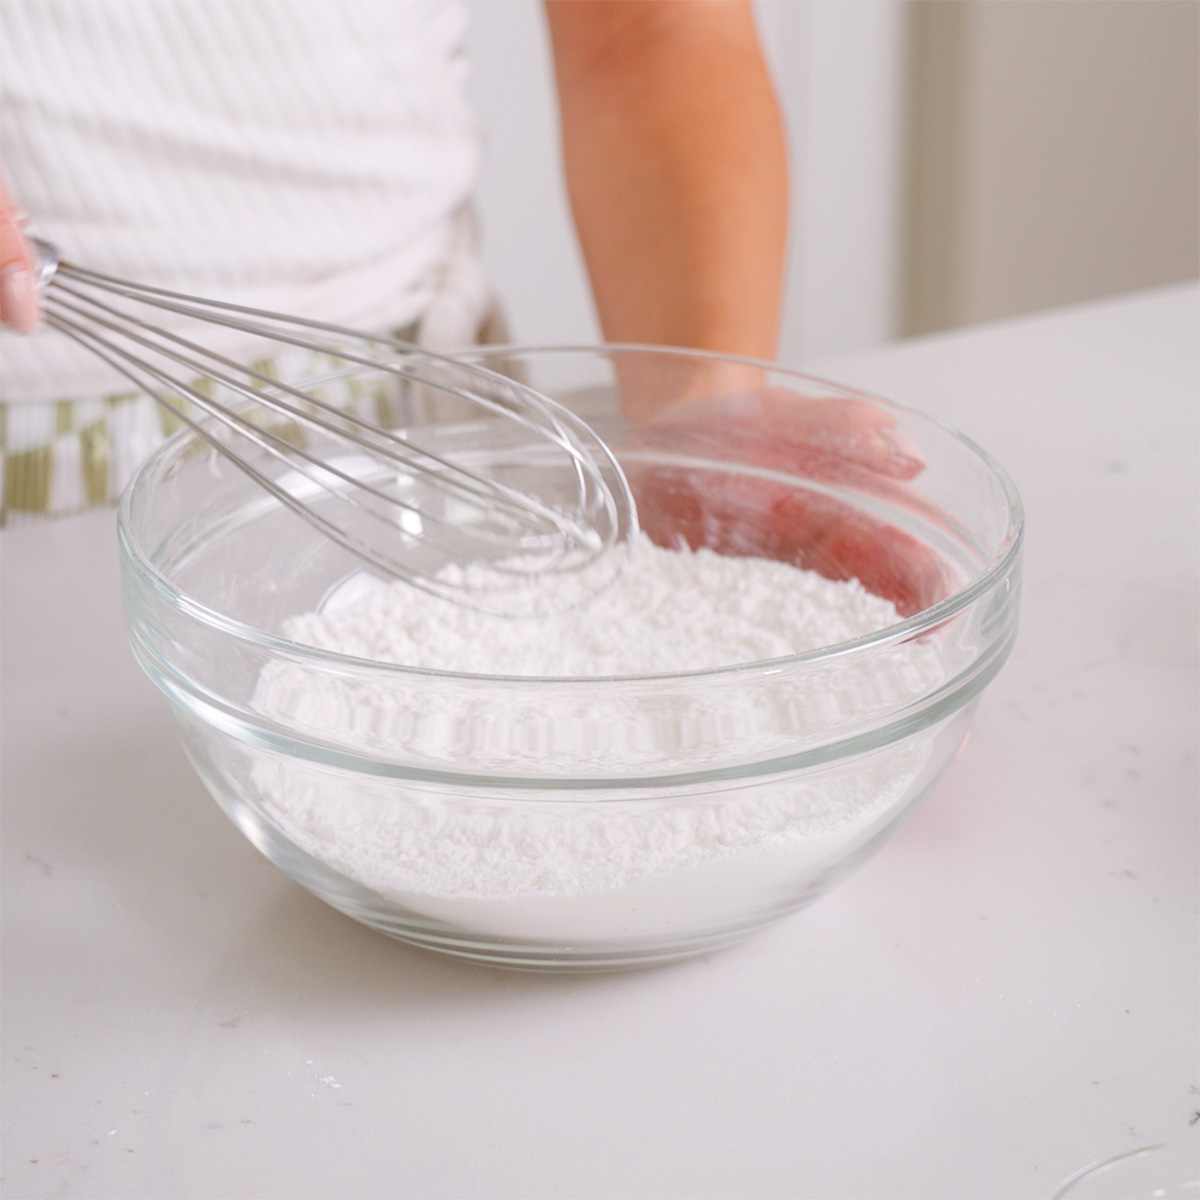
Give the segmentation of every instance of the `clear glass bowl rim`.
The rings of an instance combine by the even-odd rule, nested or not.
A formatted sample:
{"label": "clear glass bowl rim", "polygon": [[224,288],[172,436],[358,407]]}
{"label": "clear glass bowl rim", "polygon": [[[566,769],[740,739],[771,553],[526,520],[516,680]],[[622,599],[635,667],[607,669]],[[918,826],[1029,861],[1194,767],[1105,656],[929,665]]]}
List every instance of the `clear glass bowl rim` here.
{"label": "clear glass bowl rim", "polygon": [[[1099,1178],[1111,1172],[1116,1175],[1118,1184],[1125,1184],[1122,1169],[1149,1158],[1156,1167],[1162,1158],[1189,1153],[1189,1174],[1195,1174],[1194,1162],[1200,1151],[1200,1140],[1189,1138],[1155,1143],[1122,1152],[1104,1159],[1093,1162],[1075,1171],[1062,1181],[1050,1200],[1070,1200],[1070,1192],[1076,1185],[1094,1178]],[[1176,1188],[1181,1182],[1190,1187],[1193,1183],[1193,1179],[1181,1180],[1164,1178],[1160,1182]]]}
{"label": "clear glass bowl rim", "polygon": [[506,344],[467,347],[453,353],[467,359],[472,357],[586,354],[593,357],[611,357],[614,353],[695,358],[749,366],[829,389],[848,399],[860,399],[877,406],[901,412],[939,428],[980,460],[1000,485],[1005,499],[1008,519],[1002,553],[972,581],[940,602],[884,629],[847,641],[797,654],[703,670],[611,676],[513,676],[455,672],[380,662],[305,645],[233,619],[192,599],[160,573],[141,546],[133,530],[135,503],[157,466],[197,435],[187,427],[172,435],[138,468],[122,495],[118,511],[118,538],[122,554],[144,582],[173,608],[215,630],[260,647],[316,663],[372,671],[381,675],[528,686],[592,687],[616,683],[653,683],[747,675],[825,662],[913,637],[956,616],[1010,573],[1021,552],[1025,526],[1024,509],[1015,484],[1005,469],[980,445],[950,425],[908,405],[837,382],[761,360],[705,351],[622,343],[596,345],[529,346]]}

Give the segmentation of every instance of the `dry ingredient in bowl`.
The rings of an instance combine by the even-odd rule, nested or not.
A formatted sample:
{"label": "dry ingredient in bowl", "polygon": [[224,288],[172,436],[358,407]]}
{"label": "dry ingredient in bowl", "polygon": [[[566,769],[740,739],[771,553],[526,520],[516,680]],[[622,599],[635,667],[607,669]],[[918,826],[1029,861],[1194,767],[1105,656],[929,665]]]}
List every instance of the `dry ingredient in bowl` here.
{"label": "dry ingredient in bowl", "polygon": [[[900,618],[892,604],[866,591],[857,581],[835,582],[780,561],[719,555],[707,549],[678,551],[661,548],[639,533],[624,570],[615,583],[585,603],[547,616],[514,619],[454,604],[400,582],[388,585],[359,575],[350,597],[335,594],[320,612],[293,617],[284,624],[285,636],[307,645],[380,662],[466,674],[553,677],[623,676],[698,671],[783,657],[844,642],[896,623]],[[550,572],[542,578],[540,592],[572,591],[575,578]],[[460,573],[485,588],[490,569],[477,564]]]}
{"label": "dry ingredient in bowl", "polygon": [[[253,774],[270,821],[302,850],[414,912],[476,933],[533,940],[661,937],[704,928],[833,863],[909,795],[928,758],[929,738],[923,736],[808,775],[754,778],[629,802],[592,791],[476,792],[327,771],[264,752]],[[283,632],[297,642],[364,659],[475,676],[604,677],[695,671],[768,660],[848,641],[898,622],[896,608],[853,582],[836,582],[776,561],[658,548],[640,534],[624,572],[608,590],[569,611],[522,620],[475,611],[401,584],[357,576],[331,595],[321,610],[286,621]],[[489,724],[470,699],[438,698],[436,721],[412,716],[430,706],[420,681],[382,684],[314,680],[283,662],[263,670],[255,696],[257,708],[272,719],[312,732],[333,728],[378,742],[381,730],[418,730],[422,755],[442,755],[460,774],[537,765],[537,748],[511,735],[520,718],[509,712],[501,745],[477,733]],[[766,700],[798,734],[824,728],[833,712],[845,720],[936,686],[944,670],[934,646],[916,642],[900,646],[862,672],[830,675],[830,688],[765,690]],[[704,730],[740,717],[682,697],[670,720],[654,720],[654,741],[566,747],[566,758],[615,782],[655,766],[696,770],[704,765]],[[542,731],[571,730],[580,717],[571,694],[548,683],[533,715]],[[640,730],[646,697],[618,692],[605,716]]]}

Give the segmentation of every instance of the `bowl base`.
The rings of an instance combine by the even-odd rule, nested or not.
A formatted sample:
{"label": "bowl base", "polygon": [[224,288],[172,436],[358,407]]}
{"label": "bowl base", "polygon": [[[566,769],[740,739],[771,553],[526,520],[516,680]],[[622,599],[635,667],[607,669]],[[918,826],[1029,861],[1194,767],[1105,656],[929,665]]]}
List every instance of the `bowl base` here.
{"label": "bowl base", "polygon": [[707,955],[744,940],[790,913],[780,913],[729,929],[662,942],[579,946],[563,944],[475,939],[462,932],[433,928],[398,918],[395,913],[383,914],[364,912],[354,906],[342,904],[326,893],[307,889],[339,911],[371,929],[408,945],[486,966],[534,973],[557,974],[607,973],[652,968]]}

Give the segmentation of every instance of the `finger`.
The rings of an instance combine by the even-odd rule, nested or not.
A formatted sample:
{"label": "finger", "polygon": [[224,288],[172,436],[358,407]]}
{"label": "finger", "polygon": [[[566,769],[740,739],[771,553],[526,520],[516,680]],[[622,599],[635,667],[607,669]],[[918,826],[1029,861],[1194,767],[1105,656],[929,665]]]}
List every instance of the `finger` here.
{"label": "finger", "polygon": [[677,549],[706,547],[722,554],[771,558],[814,571],[834,581],[857,579],[868,591],[892,602],[902,617],[912,615],[943,599],[952,591],[950,572],[940,556],[917,538],[882,519],[864,513],[843,501],[761,479],[731,477],[723,472],[688,469],[641,468],[631,473],[641,525],[655,543]]}
{"label": "finger", "polygon": [[843,503],[800,493],[779,497],[771,513],[780,535],[781,547],[788,560],[834,580],[857,579],[866,590],[891,602],[902,617],[912,616],[945,598],[952,590],[947,566],[933,550],[912,535],[887,522]]}
{"label": "finger", "polygon": [[35,253],[23,231],[24,215],[11,200],[5,191],[0,188],[0,322],[22,333],[29,333],[36,329],[40,319],[40,307],[36,291]]}
{"label": "finger", "polygon": [[705,397],[670,406],[636,431],[638,443],[748,464],[829,481],[845,481],[863,471],[896,479],[912,479],[925,468],[921,453],[897,430],[894,416],[886,409],[857,398],[804,396],[786,389],[772,388],[749,392]]}

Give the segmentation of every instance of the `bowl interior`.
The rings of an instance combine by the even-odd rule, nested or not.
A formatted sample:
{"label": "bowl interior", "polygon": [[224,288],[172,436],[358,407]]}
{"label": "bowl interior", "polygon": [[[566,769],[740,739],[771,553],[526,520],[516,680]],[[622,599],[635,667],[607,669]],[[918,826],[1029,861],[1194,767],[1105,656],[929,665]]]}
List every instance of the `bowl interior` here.
{"label": "bowl interior", "polygon": [[[520,350],[499,348],[470,351],[465,357],[545,391],[587,421],[613,450],[633,487],[641,528],[665,546],[706,546],[721,553],[784,559],[834,579],[854,578],[896,605],[900,617],[936,620],[1003,568],[1016,551],[1021,528],[1019,500],[1003,471],[967,439],[916,412],[830,384],[764,366],[655,350]],[[289,616],[321,607],[363,568],[360,560],[322,535],[194,435],[175,438],[142,469],[127,495],[121,518],[128,552],[174,601],[250,630],[276,635]],[[357,410],[432,452],[552,504],[571,504],[575,483],[555,449],[511,419],[483,417],[429,382],[362,368],[332,368],[322,389],[353,380]],[[481,518],[429,478],[401,478],[318,430],[304,430],[305,445],[369,484],[398,489],[417,515],[395,531],[405,561],[422,574],[485,556],[473,525]],[[302,500],[346,520],[333,498],[282,464],[250,448],[253,465]],[[761,396],[772,396],[770,420],[791,405],[813,415],[798,422],[790,444],[781,444],[776,425],[758,431],[750,419]],[[855,440],[868,441],[880,427],[903,454],[899,473],[892,457],[877,465]],[[651,408],[668,416],[646,421],[637,415]]]}

